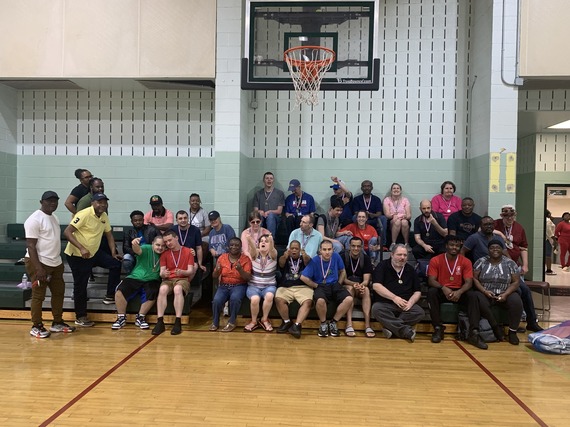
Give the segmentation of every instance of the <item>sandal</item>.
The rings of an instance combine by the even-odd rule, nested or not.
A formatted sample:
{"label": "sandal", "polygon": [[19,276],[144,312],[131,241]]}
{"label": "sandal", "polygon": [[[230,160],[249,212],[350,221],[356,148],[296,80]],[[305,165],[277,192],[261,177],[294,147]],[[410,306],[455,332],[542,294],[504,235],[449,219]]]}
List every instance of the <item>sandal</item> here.
{"label": "sandal", "polygon": [[211,324],[210,328],[209,326],[209,331],[212,332],[216,331],[218,330],[218,326],[214,324]]}
{"label": "sandal", "polygon": [[273,330],[272,324],[271,324],[269,320],[261,321],[262,320],[258,321],[258,325],[263,328],[266,332],[272,332]]}
{"label": "sandal", "polygon": [[355,331],[352,325],[345,327],[345,335],[349,337],[355,337],[356,335]]}
{"label": "sandal", "polygon": [[376,335],[375,331],[370,327],[367,327],[365,330],[366,337],[369,338],[374,338]]}
{"label": "sandal", "polygon": [[236,325],[231,323],[228,323],[222,330],[222,332],[232,332],[236,327]]}
{"label": "sandal", "polygon": [[257,329],[259,328],[259,326],[258,324],[254,322],[249,322],[244,328],[244,332],[252,332]]}

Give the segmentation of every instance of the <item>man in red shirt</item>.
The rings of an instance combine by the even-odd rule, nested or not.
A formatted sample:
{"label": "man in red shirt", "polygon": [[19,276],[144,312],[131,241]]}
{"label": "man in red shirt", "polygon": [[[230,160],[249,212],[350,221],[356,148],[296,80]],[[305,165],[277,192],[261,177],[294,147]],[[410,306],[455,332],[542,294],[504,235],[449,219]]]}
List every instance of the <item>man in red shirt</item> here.
{"label": "man in red shirt", "polygon": [[163,237],[164,243],[168,249],[160,256],[160,276],[163,280],[160,286],[157,302],[157,323],[152,332],[153,335],[158,335],[165,331],[165,327],[163,318],[167,303],[167,295],[174,292],[175,323],[171,331],[171,335],[177,335],[181,333],[181,320],[185,295],[189,292],[190,286],[189,284],[195,274],[196,268],[193,255],[191,249],[180,245],[177,234],[174,230],[169,230],[164,233]]}
{"label": "man in red shirt", "polygon": [[449,234],[445,239],[446,252],[431,258],[428,269],[428,300],[431,318],[434,329],[431,341],[436,344],[443,340],[445,328],[441,319],[440,306],[442,302],[458,303],[467,306],[470,328],[468,342],[481,349],[488,349],[487,345],[480,336],[478,328],[480,318],[479,293],[472,290],[473,271],[471,261],[459,254],[461,247],[461,238]]}

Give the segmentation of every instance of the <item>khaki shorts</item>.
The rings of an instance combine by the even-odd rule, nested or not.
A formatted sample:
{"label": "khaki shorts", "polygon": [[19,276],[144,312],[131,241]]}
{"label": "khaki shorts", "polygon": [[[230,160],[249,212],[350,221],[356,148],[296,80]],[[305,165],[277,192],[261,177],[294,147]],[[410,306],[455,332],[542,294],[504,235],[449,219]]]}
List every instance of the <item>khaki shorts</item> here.
{"label": "khaki shorts", "polygon": [[186,279],[176,278],[178,279],[164,280],[161,284],[161,286],[164,285],[168,286],[170,288],[169,293],[173,292],[174,287],[177,286],[181,286],[185,295],[187,295],[190,289],[190,285],[188,280]]}
{"label": "khaki shorts", "polygon": [[312,300],[313,296],[313,290],[307,286],[303,285],[302,286],[282,287],[278,288],[275,297],[283,299],[289,304],[295,300],[301,305],[307,300]]}

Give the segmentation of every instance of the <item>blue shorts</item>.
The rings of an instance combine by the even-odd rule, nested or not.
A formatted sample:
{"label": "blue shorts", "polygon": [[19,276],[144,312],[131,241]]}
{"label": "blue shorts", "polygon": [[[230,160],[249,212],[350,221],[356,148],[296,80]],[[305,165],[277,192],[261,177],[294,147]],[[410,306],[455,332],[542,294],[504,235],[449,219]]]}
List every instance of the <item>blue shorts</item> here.
{"label": "blue shorts", "polygon": [[276,286],[268,286],[264,288],[260,288],[250,285],[249,284],[246,293],[247,298],[251,300],[252,297],[257,296],[261,298],[262,299],[264,299],[267,294],[271,292],[274,296],[276,291]]}

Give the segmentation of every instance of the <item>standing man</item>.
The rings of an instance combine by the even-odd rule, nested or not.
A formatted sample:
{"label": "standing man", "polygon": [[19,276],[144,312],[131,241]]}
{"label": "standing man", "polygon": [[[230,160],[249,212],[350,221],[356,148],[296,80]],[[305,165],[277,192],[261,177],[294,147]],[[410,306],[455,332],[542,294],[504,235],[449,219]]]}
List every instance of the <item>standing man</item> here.
{"label": "standing man", "polygon": [[277,236],[277,230],[285,202],[284,192],[274,187],[274,176],[272,172],[266,172],[263,177],[264,187],[255,193],[253,201],[253,210],[259,210],[262,218],[263,219],[262,226],[270,231],[273,236]]}
{"label": "standing man", "polygon": [[461,210],[451,214],[447,221],[449,235],[458,236],[464,242],[469,236],[476,233],[480,225],[481,217],[477,214],[473,212],[474,207],[474,203],[473,199],[469,197],[462,198]]}
{"label": "standing man", "polygon": [[89,192],[78,201],[76,205],[76,211],[78,212],[91,206],[92,196],[97,193],[105,193],[104,183],[101,178],[94,177],[89,180]]}
{"label": "standing man", "polygon": [[508,204],[501,207],[501,219],[495,220],[494,225],[495,229],[504,240],[508,255],[519,266],[520,274],[520,283],[519,288],[525,312],[527,316],[527,325],[526,330],[536,332],[543,330],[538,324],[537,316],[535,311],[532,293],[524,281],[524,276],[528,271],[528,244],[525,231],[521,224],[516,221],[516,211],[513,205]]}
{"label": "standing man", "polygon": [[373,288],[376,300],[372,307],[372,316],[383,325],[383,334],[388,339],[394,336],[414,342],[416,336],[415,325],[423,319],[425,312],[417,303],[421,296],[420,281],[413,267],[407,263],[408,252],[405,246],[397,243],[392,250],[390,259],[383,260],[373,272]]}
{"label": "standing man", "polygon": [[473,270],[471,262],[466,258],[459,254],[462,241],[458,236],[447,235],[445,239],[446,253],[435,256],[430,261],[428,269],[428,282],[429,288],[427,296],[432,324],[435,328],[431,339],[432,343],[438,343],[443,340],[445,327],[441,318],[440,309],[441,303],[446,302],[463,305],[467,307],[470,328],[468,338],[468,342],[481,349],[487,349],[487,345],[479,334],[478,326],[481,316],[479,302],[479,293],[473,291]]}
{"label": "standing man", "polygon": [[434,256],[445,252],[444,238],[448,233],[446,222],[442,214],[437,212],[432,211],[430,200],[425,199],[420,202],[421,215],[416,218],[414,222],[414,237],[417,245],[412,248],[412,252],[416,260],[423,259],[430,259]]}
{"label": "standing man", "polygon": [[347,321],[345,330],[345,334],[350,337],[356,336],[352,323],[352,314],[354,306],[354,299],[357,298],[361,300],[365,323],[365,333],[366,337],[371,338],[375,337],[375,333],[370,324],[371,296],[369,287],[371,282],[373,267],[370,257],[363,251],[363,241],[358,237],[351,237],[349,246],[350,250],[345,253],[343,259],[346,273],[346,277],[343,284],[353,298],[353,303],[347,313]]}
{"label": "standing man", "polygon": [[313,228],[313,224],[312,217],[308,215],[304,215],[301,220],[300,224],[300,228],[295,230],[290,234],[287,247],[289,247],[293,240],[298,240],[301,244],[301,255],[307,254],[311,258],[317,255],[318,250],[322,240],[322,235]]}
{"label": "standing man", "polygon": [[367,223],[375,228],[382,241],[382,245],[386,246],[386,240],[387,220],[383,213],[383,207],[382,200],[378,197],[372,194],[373,184],[370,180],[366,180],[361,183],[361,188],[362,194],[354,198],[352,206],[353,215],[361,211],[365,211],[367,215]]}
{"label": "standing man", "polygon": [[190,289],[190,283],[195,273],[195,266],[193,256],[190,249],[180,245],[177,234],[172,230],[168,230],[163,235],[164,243],[167,249],[160,257],[160,276],[163,280],[160,286],[157,301],[157,322],[152,331],[152,335],[159,335],[165,331],[165,327],[163,318],[167,304],[167,297],[170,293],[174,293],[174,306],[176,318],[174,325],[171,331],[171,335],[179,335],[182,331],[181,324],[181,320],[184,304],[184,300]]}
{"label": "standing man", "polygon": [[317,229],[321,234],[323,240],[327,240],[332,242],[334,251],[338,253],[342,252],[353,234],[349,231],[340,232],[341,224],[340,218],[343,212],[343,206],[341,201],[336,198],[331,198],[331,205],[328,212],[318,217],[317,225]]}
{"label": "standing man", "polygon": [[[320,245],[320,255],[314,257],[304,270],[301,276],[301,280],[308,286],[314,289],[314,294],[315,308],[321,323],[318,332],[318,337],[326,337],[329,335],[336,337],[340,336],[337,323],[346,313],[353,303],[353,299],[348,291],[341,285],[346,278],[346,274],[342,260],[339,254],[334,253],[332,243],[328,241],[323,241]],[[332,319],[327,322],[327,305],[331,300],[335,300],[337,304],[337,309]]]}
{"label": "standing man", "polygon": [[152,225],[144,224],[144,215],[142,211],[136,210],[131,212],[130,217],[131,223],[133,227],[124,235],[123,246],[123,269],[128,275],[132,271],[136,263],[136,257],[132,245],[133,240],[140,237],[140,245],[151,244],[156,236],[161,235],[160,231]]}
{"label": "standing man", "polygon": [[212,228],[209,234],[209,242],[210,252],[215,260],[224,253],[228,252],[228,244],[231,238],[236,237],[234,229],[229,225],[222,223],[219,212],[214,210],[209,212],[208,217]]}
{"label": "standing man", "polygon": [[295,229],[299,228],[301,219],[303,215],[307,215],[314,216],[316,209],[313,196],[307,193],[302,191],[300,180],[294,179],[289,182],[288,191],[293,192],[285,200],[285,212],[287,229],[287,233],[290,234]]}
{"label": "standing man", "polygon": [[[72,272],[74,283],[74,298],[76,319],[75,324],[85,327],[91,327],[95,323],[87,318],[87,287],[92,268],[98,266],[109,269],[109,274],[106,298],[114,302],[114,295],[116,287],[120,280],[121,265],[120,258],[117,254],[115,243],[108,217],[106,213],[108,206],[108,197],[102,193],[93,194],[91,207],[78,212],[64,231],[64,236],[68,241],[65,253]],[[100,245],[103,234],[107,237],[109,251],[101,250]]]}
{"label": "standing man", "polygon": [[168,230],[173,226],[174,222],[174,217],[172,212],[164,207],[162,199],[159,195],[153,195],[150,199],[151,210],[145,214],[144,219],[144,223],[152,225],[159,229],[163,233]]}
{"label": "standing man", "polygon": [[[313,304],[313,289],[305,284],[301,279],[301,274],[306,266],[312,259],[307,255],[301,256],[301,243],[295,240],[290,243],[289,247],[279,259],[279,267],[281,271],[281,280],[277,289],[275,297],[275,305],[282,319],[282,323],[277,330],[277,333],[284,333],[288,332],[294,337],[298,339],[301,337],[302,323],[307,317]],[[289,303],[296,301],[300,306],[294,323],[290,320],[289,311]]]}
{"label": "standing man", "polygon": [[[40,209],[35,211],[24,223],[26,238],[27,252],[25,258],[26,271],[29,278],[33,281],[32,290],[31,315],[33,324],[29,334],[37,338],[46,338],[50,336],[50,332],[73,332],[76,328],[63,323],[63,305],[65,286],[63,278],[64,267],[61,257],[61,231],[58,219],[53,213],[57,209],[59,197],[54,191],[45,191],[42,196],[40,202]],[[47,287],[51,293],[51,305],[53,317],[53,322],[49,332],[44,326],[42,319],[42,307]]]}
{"label": "standing man", "polygon": [[160,233],[154,239],[151,244],[141,244],[142,238],[140,237],[135,238],[131,243],[132,250],[137,258],[137,263],[132,271],[118,286],[115,295],[116,306],[118,315],[117,320],[110,326],[114,330],[118,330],[125,326],[126,322],[126,311],[128,302],[139,293],[141,305],[134,324],[141,329],[148,329],[149,326],[146,320],[146,315],[155,303],[160,283],[160,257],[165,249],[163,237]]}

